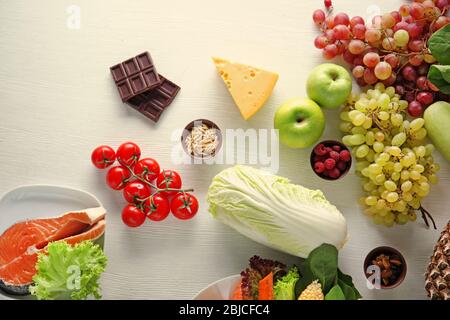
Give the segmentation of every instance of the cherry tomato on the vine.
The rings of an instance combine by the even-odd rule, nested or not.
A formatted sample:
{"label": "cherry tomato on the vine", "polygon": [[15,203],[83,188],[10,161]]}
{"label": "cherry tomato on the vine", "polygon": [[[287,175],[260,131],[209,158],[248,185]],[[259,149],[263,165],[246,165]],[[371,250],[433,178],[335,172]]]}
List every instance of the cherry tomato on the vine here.
{"label": "cherry tomato on the vine", "polygon": [[197,213],[199,206],[198,201],[194,196],[189,193],[178,193],[172,200],[171,206],[171,210],[175,217],[179,219],[185,220],[190,219]]}
{"label": "cherry tomato on the vine", "polygon": [[126,167],[129,166],[133,166],[139,159],[141,154],[141,150],[140,149],[135,143],[131,142],[126,142],[121,145],[118,148],[116,153],[118,162]]}
{"label": "cherry tomato on the vine", "polygon": [[134,203],[139,204],[139,199],[143,200],[151,195],[151,190],[149,186],[140,181],[133,181],[128,183],[127,183],[123,191],[124,198],[130,203]]}
{"label": "cherry tomato on the vine", "polygon": [[94,149],[91,155],[91,160],[95,167],[100,168],[98,169],[103,169],[108,167],[114,163],[116,159],[116,155],[114,150],[110,147],[105,145],[103,145]]}
{"label": "cherry tomato on the vine", "polygon": [[[175,189],[180,189],[182,185],[181,177],[180,176],[176,171],[170,170],[164,170],[158,175],[157,180],[157,187],[160,189],[164,189],[168,188]],[[171,190],[172,191],[163,191],[160,193],[164,196],[171,196],[177,193],[179,191],[175,191]]]}
{"label": "cherry tomato on the vine", "polygon": [[146,216],[144,212],[135,206],[135,205],[130,204],[126,206],[125,206],[123,210],[122,211],[122,219],[125,224],[130,227],[138,227],[142,225],[145,221]]}
{"label": "cherry tomato on the vine", "polygon": [[140,160],[136,163],[136,164],[134,168],[134,173],[139,176],[143,177],[145,179],[150,182],[154,181],[158,176],[160,172],[160,167],[157,161],[151,158],[145,158]]}
{"label": "cherry tomato on the vine", "polygon": [[159,221],[163,220],[169,215],[170,211],[170,204],[168,199],[159,194],[156,194],[151,198],[146,201],[144,205],[144,211],[147,215],[150,220],[155,221]]}
{"label": "cherry tomato on the vine", "polygon": [[113,189],[116,190],[120,190],[124,188],[129,180],[131,176],[131,175],[128,169],[124,167],[120,166],[116,166],[111,168],[110,168],[106,176],[106,181],[109,186]]}

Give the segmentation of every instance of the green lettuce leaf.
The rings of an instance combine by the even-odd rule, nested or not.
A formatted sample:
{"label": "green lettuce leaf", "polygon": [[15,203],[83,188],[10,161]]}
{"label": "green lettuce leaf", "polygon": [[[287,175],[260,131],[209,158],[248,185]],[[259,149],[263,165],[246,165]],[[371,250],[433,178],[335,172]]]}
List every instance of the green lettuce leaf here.
{"label": "green lettuce leaf", "polygon": [[99,280],[101,275],[105,270],[107,262],[107,258],[100,247],[94,244],[90,241],[84,241],[72,246],[63,241],[57,241],[49,244],[45,252],[39,254],[36,266],[37,273],[33,278],[34,283],[30,288],[31,294],[36,296],[40,300],[47,300],[66,299],[81,300],[92,296],[97,299],[101,299]]}
{"label": "green lettuce leaf", "polygon": [[274,286],[274,296],[275,300],[296,300],[295,289],[296,284],[300,278],[298,270],[294,265],[289,271],[287,275],[277,281]]}
{"label": "green lettuce leaf", "polygon": [[447,25],[435,32],[430,38],[428,42],[428,46],[433,56],[437,59],[440,64],[446,65],[450,65],[450,24]]}
{"label": "green lettuce leaf", "polygon": [[435,86],[439,88],[442,93],[446,94],[450,94],[450,66],[448,65],[431,65],[431,66],[428,73],[428,78]]}

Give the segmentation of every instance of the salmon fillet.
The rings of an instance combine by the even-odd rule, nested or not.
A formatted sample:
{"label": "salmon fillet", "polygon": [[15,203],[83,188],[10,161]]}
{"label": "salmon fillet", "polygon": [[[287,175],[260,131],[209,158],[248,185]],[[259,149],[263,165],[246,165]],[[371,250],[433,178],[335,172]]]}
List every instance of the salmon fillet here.
{"label": "salmon fillet", "polygon": [[48,243],[61,240],[67,241],[71,245],[86,240],[96,240],[104,234],[105,226],[105,209],[101,207],[66,213],[61,216],[53,218],[37,219],[20,222],[15,224],[6,230],[0,237],[0,287],[10,293],[17,294],[24,294],[28,293],[28,285],[32,284],[32,279],[36,272],[35,268],[38,253],[44,250]]}

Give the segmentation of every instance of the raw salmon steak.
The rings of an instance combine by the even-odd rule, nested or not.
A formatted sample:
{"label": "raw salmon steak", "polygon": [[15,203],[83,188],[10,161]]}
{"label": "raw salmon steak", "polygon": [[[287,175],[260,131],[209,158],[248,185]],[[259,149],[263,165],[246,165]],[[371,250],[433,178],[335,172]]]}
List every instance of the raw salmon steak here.
{"label": "raw salmon steak", "polygon": [[99,207],[66,213],[61,216],[53,218],[34,219],[16,223],[5,231],[0,237],[0,288],[8,293],[18,295],[23,295],[28,294],[28,287],[32,283],[32,279],[36,272],[35,268],[38,253],[44,250],[49,243],[55,241],[64,240],[70,244],[74,244],[86,240],[95,240],[99,238],[104,234],[105,228],[105,216],[106,212],[103,207]]}

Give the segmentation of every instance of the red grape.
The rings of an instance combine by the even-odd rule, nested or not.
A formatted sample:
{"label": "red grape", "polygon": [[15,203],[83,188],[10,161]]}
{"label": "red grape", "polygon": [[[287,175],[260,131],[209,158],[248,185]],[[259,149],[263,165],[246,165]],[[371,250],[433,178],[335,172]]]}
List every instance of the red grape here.
{"label": "red grape", "polygon": [[372,28],[367,30],[366,29],[365,35],[365,39],[370,42],[375,42],[380,40],[381,38],[381,33],[378,29]]}
{"label": "red grape", "polygon": [[423,90],[427,90],[428,88],[428,80],[426,76],[421,76],[417,79],[416,84],[416,85],[419,89]]}
{"label": "red grape", "polygon": [[410,64],[417,67],[422,64],[423,60],[424,60],[423,55],[417,54],[412,56],[411,56],[408,61]]}
{"label": "red grape", "polygon": [[338,13],[334,18],[334,25],[341,25],[348,26],[349,24],[349,16],[345,13]]}
{"label": "red grape", "polygon": [[421,19],[424,15],[424,6],[419,3],[414,2],[410,5],[409,12],[410,16],[417,20]]}
{"label": "red grape", "polygon": [[389,78],[390,77],[392,73],[392,69],[390,64],[386,62],[382,61],[377,64],[374,69],[374,73],[377,78],[381,80],[385,80]]}
{"label": "red grape", "polygon": [[366,68],[364,72],[364,81],[369,84],[375,84],[378,80],[378,79],[375,75],[373,69]]}
{"label": "red grape", "polygon": [[353,36],[357,39],[364,40],[365,38],[366,28],[364,24],[357,24],[352,28]]}
{"label": "red grape", "polygon": [[387,87],[388,86],[390,86],[394,84],[396,80],[396,76],[395,72],[392,72],[390,76],[386,79],[381,82]]}
{"label": "red grape", "polygon": [[420,52],[423,48],[423,40],[411,40],[413,41],[409,41],[408,45],[408,49],[409,49],[414,52]]}
{"label": "red grape", "polygon": [[332,1],[330,0],[324,0],[324,4],[327,9],[331,8],[332,4]]}
{"label": "red grape", "polygon": [[407,30],[411,39],[414,39],[421,35],[423,31],[423,27],[421,26],[417,23],[412,23],[408,24]]}
{"label": "red grape", "polygon": [[353,29],[356,25],[360,24],[363,25],[365,25],[365,22],[363,18],[359,16],[355,16],[350,19],[350,25]]}
{"label": "red grape", "polygon": [[337,55],[338,51],[338,49],[336,45],[334,44],[328,44],[323,50],[323,57],[328,60],[332,59]]}
{"label": "red grape", "polygon": [[332,29],[334,26],[334,22],[333,15],[332,17],[331,15],[327,17],[325,21],[326,25],[328,29]]}
{"label": "red grape", "polygon": [[378,54],[373,52],[368,52],[370,53],[365,54],[363,60],[364,64],[368,67],[371,68],[373,68],[380,62],[380,58]]}
{"label": "red grape", "polygon": [[427,63],[422,63],[417,69],[419,75],[424,76],[422,75],[426,75],[428,74],[429,66]]}
{"label": "red grape", "polygon": [[413,117],[417,117],[421,116],[423,112],[423,108],[420,102],[413,100],[415,101],[410,102],[407,109],[409,114]]}
{"label": "red grape", "polygon": [[384,57],[384,61],[385,61],[390,64],[393,69],[394,69],[399,66],[399,59],[396,54],[392,53],[390,54],[389,54]]}
{"label": "red grape", "polygon": [[365,44],[363,41],[359,40],[351,40],[349,44],[348,49],[352,54],[358,54],[362,53],[365,49]]}
{"label": "red grape", "polygon": [[352,70],[352,73],[355,78],[359,78],[363,77],[365,69],[363,66],[357,65],[359,66],[355,66]]}
{"label": "red grape", "polygon": [[396,23],[400,22],[402,19],[402,17],[398,11],[392,11],[391,14],[393,17]]}
{"label": "red grape", "polygon": [[350,64],[353,64],[354,60],[356,56],[352,54],[349,50],[345,50],[343,54],[343,57],[346,62]]}
{"label": "red grape", "polygon": [[432,82],[428,80],[428,83],[427,84],[429,88],[433,91],[438,92],[439,90],[440,89],[436,87]]}
{"label": "red grape", "polygon": [[348,27],[344,25],[340,24],[338,25],[336,25],[333,29],[334,35],[337,40],[345,40],[350,39],[350,31]]}
{"label": "red grape", "polygon": [[336,42],[334,41],[336,40],[334,34],[334,33],[332,29],[329,29],[325,31],[324,34],[330,43]]}
{"label": "red grape", "polygon": [[409,16],[409,12],[410,8],[409,5],[405,4],[404,4],[400,6],[399,11],[400,15],[403,17]]}
{"label": "red grape", "polygon": [[315,47],[319,49],[323,49],[328,43],[329,42],[326,36],[320,35],[322,36],[317,36],[314,41],[314,43]]}
{"label": "red grape", "polygon": [[402,71],[402,74],[405,79],[409,81],[415,81],[417,78],[417,73],[415,69],[412,66],[408,65],[404,67]]}
{"label": "red grape", "polygon": [[443,10],[448,4],[448,0],[436,0],[435,3],[436,7],[437,7],[441,10]]}
{"label": "red grape", "polygon": [[430,92],[424,91],[418,93],[416,98],[419,103],[426,106],[430,105],[433,101],[433,94]]}
{"label": "red grape", "polygon": [[395,92],[400,95],[403,96],[405,92],[405,90],[403,86],[401,85],[396,85],[395,88]]}
{"label": "red grape", "polygon": [[323,10],[319,9],[313,12],[313,20],[315,24],[320,25],[325,21],[326,16]]}

